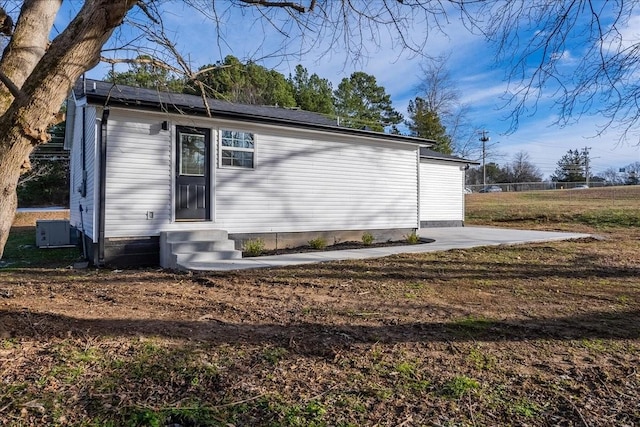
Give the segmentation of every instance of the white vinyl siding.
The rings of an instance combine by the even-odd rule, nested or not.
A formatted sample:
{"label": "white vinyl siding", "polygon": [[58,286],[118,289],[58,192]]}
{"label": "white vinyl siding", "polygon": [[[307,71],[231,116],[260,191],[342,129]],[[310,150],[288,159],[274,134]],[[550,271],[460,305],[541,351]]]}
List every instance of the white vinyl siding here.
{"label": "white vinyl siding", "polygon": [[[316,131],[301,130],[212,119],[124,110],[112,107],[108,123],[107,146],[106,237],[133,237],[158,235],[161,230],[218,228],[233,233],[245,233],[414,228],[418,226],[417,146],[369,138],[347,136]],[[211,189],[212,221],[174,221],[173,208],[175,169],[175,129],[177,125],[212,129],[212,166]],[[255,140],[255,169],[220,167],[218,136],[223,128],[253,133]],[[159,124],[168,118],[171,124],[169,131],[162,131]]]}
{"label": "white vinyl siding", "polygon": [[174,133],[161,130],[161,119],[139,112],[125,111],[112,108],[108,119],[107,136],[107,175],[106,196],[105,237],[126,237],[158,235],[161,227],[171,221],[172,213],[171,195],[172,191],[172,180],[174,168],[172,162],[172,147],[174,143]]}
{"label": "white vinyl siding", "polygon": [[[83,105],[74,109],[73,130],[73,138],[70,156],[70,224],[80,230],[84,230],[85,235],[97,242],[97,237],[94,232],[97,219],[97,215],[95,211],[96,203],[96,187],[98,176],[96,166],[96,107]],[[82,143],[85,147],[86,183],[86,192],[83,198],[81,192],[83,176],[82,161]],[[84,113],[84,139],[83,136],[83,109]],[[80,205],[83,210],[81,217],[80,213]]]}
{"label": "white vinyl siding", "polygon": [[461,167],[461,163],[445,162],[435,160],[423,159],[420,164],[420,221],[464,221],[464,196],[463,192],[464,180],[464,172]]}
{"label": "white vinyl siding", "polygon": [[219,169],[216,173],[216,222],[231,233],[244,232],[249,233],[365,229],[410,228],[417,226],[417,172],[416,147],[358,139],[327,135],[321,139],[302,138],[292,132],[260,133],[256,131],[259,143],[255,170]]}

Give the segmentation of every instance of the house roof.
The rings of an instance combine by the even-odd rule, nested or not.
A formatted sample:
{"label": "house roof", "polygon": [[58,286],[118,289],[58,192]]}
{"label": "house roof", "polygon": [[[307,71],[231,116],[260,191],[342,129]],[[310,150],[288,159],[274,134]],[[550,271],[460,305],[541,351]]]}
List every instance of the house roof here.
{"label": "house roof", "polygon": [[441,153],[432,150],[426,147],[420,147],[420,159],[429,159],[454,162],[469,164],[478,165],[478,162],[469,160],[455,156]]}
{"label": "house roof", "polygon": [[[215,117],[271,124],[278,124],[302,128],[322,130],[331,132],[388,139],[416,144],[423,146],[432,146],[432,141],[420,138],[402,135],[393,135],[367,130],[355,129],[339,126],[337,122],[321,114],[298,109],[244,104],[238,104],[216,99],[208,98],[207,102],[211,116]],[[169,92],[156,89],[139,88],[90,79],[80,79],[74,87],[74,94],[77,99],[86,97],[88,102],[106,105],[117,105],[140,109],[149,109],[188,114],[206,115],[207,111],[201,96]]]}

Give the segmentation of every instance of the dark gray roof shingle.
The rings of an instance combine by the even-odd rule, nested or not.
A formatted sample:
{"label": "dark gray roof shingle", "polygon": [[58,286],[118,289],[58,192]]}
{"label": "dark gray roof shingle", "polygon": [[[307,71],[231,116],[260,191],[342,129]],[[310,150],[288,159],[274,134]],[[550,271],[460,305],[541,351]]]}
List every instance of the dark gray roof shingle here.
{"label": "dark gray roof shingle", "polygon": [[[228,118],[256,122],[280,124],[297,127],[322,129],[331,132],[364,135],[372,137],[389,139],[417,144],[425,146],[431,145],[431,141],[420,138],[401,135],[391,135],[372,131],[347,128],[338,125],[337,121],[318,113],[295,109],[266,106],[239,104],[208,98],[207,101],[211,115],[215,117]],[[75,98],[82,98],[86,96],[88,101],[105,105],[118,105],[136,108],[206,115],[207,112],[201,96],[169,92],[157,89],[149,89],[133,87],[90,79],[78,81],[74,89]]]}
{"label": "dark gray roof shingle", "polygon": [[[162,107],[168,110],[182,110],[193,112],[207,113],[201,96],[167,92],[160,90],[134,87],[94,80],[86,80],[78,83],[75,88],[75,93],[78,98],[84,94],[90,99],[98,101],[107,99],[112,103],[143,107]],[[301,110],[266,106],[239,104],[208,98],[207,102],[211,111],[212,115],[223,113],[234,113],[248,116],[280,119],[305,123],[335,126],[336,122],[320,114]]]}

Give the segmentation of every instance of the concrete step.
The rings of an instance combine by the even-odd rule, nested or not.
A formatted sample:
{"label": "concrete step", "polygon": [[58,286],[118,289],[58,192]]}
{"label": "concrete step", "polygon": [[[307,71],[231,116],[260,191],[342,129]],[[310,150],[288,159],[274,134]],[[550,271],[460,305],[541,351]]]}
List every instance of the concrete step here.
{"label": "concrete step", "polygon": [[234,250],[223,250],[225,251],[205,252],[183,253],[175,254],[176,258],[176,264],[181,265],[191,262],[213,262],[223,260],[242,259],[242,252]]}
{"label": "concrete step", "polygon": [[[216,262],[186,262],[180,265],[180,269],[192,271],[224,271],[235,270],[239,266],[243,265],[243,260],[221,260]],[[263,267],[261,265],[255,268]]]}
{"label": "concrete step", "polygon": [[167,243],[200,241],[209,241],[228,240],[228,233],[226,230],[212,229],[206,230],[190,230],[168,231],[162,233],[165,237]]}
{"label": "concrete step", "polygon": [[208,252],[219,251],[231,251],[235,250],[235,242],[232,240],[216,240],[214,241],[185,241],[170,243],[168,243],[172,252],[176,254],[181,253]]}
{"label": "concrete step", "polygon": [[179,231],[173,231],[161,232],[160,237],[160,263],[163,268],[184,269],[189,269],[188,265],[196,263],[209,263],[242,258],[242,252],[235,249],[235,242],[228,239],[228,233],[224,230],[183,230]]}

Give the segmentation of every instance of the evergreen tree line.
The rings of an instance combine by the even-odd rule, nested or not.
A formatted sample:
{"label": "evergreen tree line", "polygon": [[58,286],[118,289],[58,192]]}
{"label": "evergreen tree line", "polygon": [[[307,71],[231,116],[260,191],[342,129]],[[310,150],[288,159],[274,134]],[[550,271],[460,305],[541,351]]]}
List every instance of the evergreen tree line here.
{"label": "evergreen tree line", "polygon": [[205,95],[210,98],[224,100],[235,103],[277,106],[287,108],[297,108],[326,115],[336,120],[340,125],[353,128],[400,133],[398,125],[404,123],[412,136],[435,140],[437,144],[432,148],[448,155],[453,152],[453,144],[437,112],[419,96],[410,102],[407,119],[393,107],[391,98],[384,88],[377,83],[375,76],[362,72],[355,72],[341,80],[335,90],[329,80],[309,71],[301,65],[296,66],[294,74],[287,77],[277,71],[268,69],[253,62],[244,63],[230,55],[220,61],[200,67],[195,81],[176,76],[166,69],[144,60],[131,64],[128,71],[121,72],[111,71],[106,77],[107,81],[136,87],[155,88],[197,95]]}

